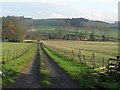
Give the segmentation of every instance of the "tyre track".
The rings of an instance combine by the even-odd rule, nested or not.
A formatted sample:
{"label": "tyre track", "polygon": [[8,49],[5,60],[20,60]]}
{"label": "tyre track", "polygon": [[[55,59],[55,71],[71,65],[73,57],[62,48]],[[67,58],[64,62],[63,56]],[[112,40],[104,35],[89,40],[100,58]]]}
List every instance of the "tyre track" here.
{"label": "tyre track", "polygon": [[52,82],[51,87],[54,88],[80,88],[80,86],[76,84],[76,83],[69,79],[67,75],[63,70],[64,69],[61,69],[59,65],[51,59],[47,53],[46,53],[41,44],[40,43],[40,48],[42,51],[42,53],[46,67],[49,71],[52,78]]}

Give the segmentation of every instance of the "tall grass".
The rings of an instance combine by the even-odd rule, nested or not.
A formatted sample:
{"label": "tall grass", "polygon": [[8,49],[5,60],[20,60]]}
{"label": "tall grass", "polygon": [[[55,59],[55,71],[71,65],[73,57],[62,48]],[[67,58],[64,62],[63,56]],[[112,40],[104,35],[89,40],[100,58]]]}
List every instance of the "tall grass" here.
{"label": "tall grass", "polygon": [[[4,87],[10,84],[15,82],[17,78],[17,76],[19,76],[20,75],[22,70],[26,68],[24,67],[28,67],[27,66],[32,59],[34,58],[36,50],[36,46],[38,46],[36,44],[32,44],[32,47],[27,51],[29,52],[24,53],[22,56],[18,57],[13,60],[11,60],[8,62],[2,65],[2,72],[3,74],[2,79],[2,83],[3,87]],[[25,47],[29,46],[29,44],[19,43],[14,43],[16,44],[12,43],[2,43],[6,45],[4,46],[3,45],[3,50],[13,50],[15,47],[20,50],[18,51],[21,52],[21,50],[25,49]],[[5,46],[8,46],[8,47],[5,48]],[[19,46],[16,46],[17,45]]]}
{"label": "tall grass", "polygon": [[49,48],[45,47],[44,48],[45,50],[52,59],[56,62],[57,62],[60,67],[63,68],[71,79],[79,83],[81,87],[91,88],[96,90],[97,89],[101,89],[99,90],[103,89],[118,90],[119,90],[120,86],[119,87],[119,82],[120,78],[119,75],[116,74],[110,75],[106,73],[99,73],[94,70],[91,68],[80,63],[77,63],[76,61],[69,59],[65,57],[50,50]]}
{"label": "tall grass", "polygon": [[104,63],[106,67],[107,65],[108,59],[111,57],[115,57],[118,53],[118,51],[117,42],[94,42],[86,41],[88,42],[84,41],[45,41],[44,43],[47,47],[51,47],[57,49],[56,52],[57,50],[59,54],[60,52],[60,50],[67,52],[67,51],[70,52],[73,50],[76,58],[78,58],[79,49],[81,52],[82,56],[85,55],[87,63],[90,66],[91,65],[93,60],[92,61],[92,57],[91,59],[93,52],[95,55],[95,59],[97,68],[98,67],[102,67],[103,65],[103,60],[104,58]]}
{"label": "tall grass", "polygon": [[22,55],[28,51],[33,47],[33,44],[27,43],[2,43],[2,60],[5,62],[9,61],[18,57]]}

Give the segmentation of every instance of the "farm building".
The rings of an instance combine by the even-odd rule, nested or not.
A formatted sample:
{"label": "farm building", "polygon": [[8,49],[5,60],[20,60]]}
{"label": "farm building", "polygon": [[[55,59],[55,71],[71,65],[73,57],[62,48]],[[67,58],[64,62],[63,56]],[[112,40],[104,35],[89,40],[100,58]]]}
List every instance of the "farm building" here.
{"label": "farm building", "polygon": [[35,29],[29,29],[31,30],[27,30],[25,34],[25,40],[40,40],[40,33],[39,32],[34,30]]}

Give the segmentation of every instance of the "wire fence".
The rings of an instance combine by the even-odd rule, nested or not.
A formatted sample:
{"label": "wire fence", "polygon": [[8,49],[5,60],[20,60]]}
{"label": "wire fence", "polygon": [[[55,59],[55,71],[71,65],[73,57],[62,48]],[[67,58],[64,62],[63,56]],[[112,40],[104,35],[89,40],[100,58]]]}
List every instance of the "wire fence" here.
{"label": "wire fence", "polygon": [[92,68],[98,68],[103,67],[103,68],[107,67],[108,63],[107,64],[109,57],[107,60],[103,57],[99,58],[99,61],[98,58],[95,52],[93,51],[89,52],[89,54],[87,54],[83,51],[80,49],[78,49],[78,52],[75,51],[71,49],[72,50],[61,49],[63,48],[57,48],[53,46],[47,45],[44,44],[44,47],[46,47],[55,53],[57,53],[57,54],[65,57],[69,59],[75,60],[77,62],[84,64],[86,66],[88,66]]}

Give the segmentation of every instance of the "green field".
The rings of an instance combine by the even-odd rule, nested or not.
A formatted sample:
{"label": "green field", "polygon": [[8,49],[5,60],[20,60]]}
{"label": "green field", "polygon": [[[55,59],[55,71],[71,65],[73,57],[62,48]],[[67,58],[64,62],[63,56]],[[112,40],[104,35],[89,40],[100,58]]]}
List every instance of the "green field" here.
{"label": "green field", "polygon": [[[118,51],[117,42],[94,42],[86,41],[88,42],[84,41],[44,41],[45,46],[46,46],[52,50],[69,58],[73,58],[75,60],[79,61],[79,59],[78,54],[80,50],[81,54],[81,58],[83,61],[83,56],[84,54],[86,59],[86,63],[88,66],[92,66],[93,61],[92,58],[93,55],[92,54],[94,53],[96,65],[96,67],[103,67],[103,65],[107,66],[108,59],[112,57],[115,57],[118,53]],[[70,57],[73,55],[71,53],[73,49],[74,55],[74,57]],[[103,64],[103,60],[104,58],[104,62]]]}
{"label": "green field", "polygon": [[[104,34],[108,33],[106,34],[111,38],[118,38],[118,30],[117,26],[112,26],[114,25],[109,24],[110,26],[111,27],[102,29],[94,27],[95,28],[89,27],[75,27],[69,26],[71,27],[67,26],[61,26],[59,25],[64,25],[65,24],[64,20],[60,19],[40,19],[35,21],[36,23],[36,27],[35,25],[34,29],[41,32],[42,33],[57,33],[57,30],[55,29],[59,29],[58,28],[63,30],[63,34],[75,34],[75,35],[79,33],[80,32],[85,34],[89,34],[88,35],[93,31],[94,31],[95,35],[100,36],[101,36],[101,33]],[[102,23],[103,25],[105,24],[103,23]],[[100,24],[99,22],[98,25]]]}
{"label": "green field", "polygon": [[27,43],[10,43],[4,42],[6,43],[2,43],[2,57],[3,55],[2,59],[5,63],[6,62],[13,59],[18,57],[30,50],[32,48],[33,44]]}
{"label": "green field", "polygon": [[[107,30],[94,29],[88,28],[65,28],[67,29],[61,28],[63,31],[62,30],[63,35],[67,34],[71,34],[78,35],[80,31],[80,33],[81,33],[90,35],[93,30],[95,32],[93,33],[97,36],[101,36],[103,34],[107,35],[109,38],[118,38],[118,29],[116,28],[110,28]],[[35,28],[34,29],[41,32],[42,33],[56,33],[59,31],[55,30],[59,28],[56,26],[40,26]]]}
{"label": "green field", "polygon": [[[36,50],[36,44],[24,43],[2,43],[3,47],[2,49],[4,57],[4,59],[5,63],[3,63],[2,68],[3,74],[2,81],[2,85],[5,86],[11,83],[15,82],[16,79],[19,74],[20,74],[21,70],[23,70],[34,57]],[[17,50],[17,52],[14,51]]]}
{"label": "green field", "polygon": [[120,78],[119,77],[119,73],[118,75],[116,74],[109,75],[109,74],[105,72],[105,73],[102,72],[101,74],[100,71],[96,70],[93,69],[87,66],[85,66],[82,64],[70,59],[63,56],[57,53],[46,47],[44,47],[45,50],[52,59],[66,72],[71,79],[77,82],[78,82],[78,83],[81,87],[95,89],[95,90],[100,88],[104,89],[108,89],[113,90],[111,89],[118,90],[119,90],[120,86],[119,87],[119,82]]}

